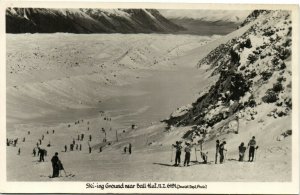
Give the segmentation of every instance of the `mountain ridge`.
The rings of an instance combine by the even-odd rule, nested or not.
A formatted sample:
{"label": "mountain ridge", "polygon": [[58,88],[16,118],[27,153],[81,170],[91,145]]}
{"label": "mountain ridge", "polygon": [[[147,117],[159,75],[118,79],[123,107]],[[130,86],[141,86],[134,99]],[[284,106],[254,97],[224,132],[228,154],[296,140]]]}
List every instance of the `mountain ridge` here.
{"label": "mountain ridge", "polygon": [[6,33],[51,33],[60,32],[84,34],[87,33],[152,33],[157,32],[162,33],[175,32],[179,30],[183,30],[185,28],[173,23],[161,15],[157,10],[151,9],[113,9],[109,10],[101,9],[56,9],[34,8],[7,8],[6,13]]}

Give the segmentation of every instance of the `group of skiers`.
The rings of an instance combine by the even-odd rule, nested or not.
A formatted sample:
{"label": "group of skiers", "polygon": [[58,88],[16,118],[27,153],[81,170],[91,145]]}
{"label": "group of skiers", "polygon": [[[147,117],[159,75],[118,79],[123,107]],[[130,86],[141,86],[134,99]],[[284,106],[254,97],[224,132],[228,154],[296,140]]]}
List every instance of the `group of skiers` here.
{"label": "group of skiers", "polygon": [[[239,160],[240,162],[244,161],[244,158],[246,150],[249,146],[249,162],[254,162],[255,150],[259,148],[256,144],[255,136],[253,136],[250,140],[247,148],[245,147],[243,141],[238,148],[239,154]],[[224,163],[226,156],[225,157],[227,150],[225,146],[226,145],[226,141],[221,142],[221,144],[219,140],[216,140],[215,164],[219,163],[218,162],[218,156],[219,158],[219,162],[220,164]],[[181,160],[181,152],[183,148],[181,145],[183,143],[180,141],[176,141],[176,144],[172,144],[176,151],[175,159],[175,163],[174,166],[180,166]],[[185,152],[184,166],[189,166],[191,154],[191,151],[194,144],[193,145],[188,142],[185,142],[184,152]],[[206,164],[207,162],[208,156],[208,152],[203,152],[201,146],[200,155],[203,160],[203,163]]]}

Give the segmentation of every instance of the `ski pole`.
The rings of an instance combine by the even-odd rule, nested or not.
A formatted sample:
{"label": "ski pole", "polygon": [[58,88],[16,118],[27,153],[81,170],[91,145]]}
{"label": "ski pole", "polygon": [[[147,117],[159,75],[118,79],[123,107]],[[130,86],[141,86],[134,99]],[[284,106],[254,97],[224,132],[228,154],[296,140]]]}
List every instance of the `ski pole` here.
{"label": "ski pole", "polygon": [[172,163],[173,155],[173,148],[171,148],[171,161]]}

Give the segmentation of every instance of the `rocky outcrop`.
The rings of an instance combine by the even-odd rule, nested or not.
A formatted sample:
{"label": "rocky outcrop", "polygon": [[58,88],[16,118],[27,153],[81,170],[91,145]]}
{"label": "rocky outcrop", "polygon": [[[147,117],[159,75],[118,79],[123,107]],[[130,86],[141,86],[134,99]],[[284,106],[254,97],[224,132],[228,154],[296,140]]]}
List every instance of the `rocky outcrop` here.
{"label": "rocky outcrop", "polygon": [[231,40],[225,44],[221,45],[212,51],[198,63],[198,68],[206,64],[213,70],[212,75],[219,75],[217,82],[211,87],[209,91],[200,97],[185,114],[178,116],[171,116],[166,122],[170,125],[175,126],[196,125],[199,127],[213,128],[216,124],[235,117],[244,118],[248,120],[254,120],[258,110],[265,110],[264,104],[268,104],[269,110],[267,116],[276,118],[290,114],[292,106],[291,95],[291,21],[290,11],[254,11],[246,20],[245,24],[252,20],[251,26],[248,31],[239,37]]}

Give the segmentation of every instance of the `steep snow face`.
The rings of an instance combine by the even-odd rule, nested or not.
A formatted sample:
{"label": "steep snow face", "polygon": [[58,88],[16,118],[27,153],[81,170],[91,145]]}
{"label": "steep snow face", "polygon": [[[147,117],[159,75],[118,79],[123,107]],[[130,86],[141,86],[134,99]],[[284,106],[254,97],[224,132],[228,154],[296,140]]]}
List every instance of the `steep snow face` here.
{"label": "steep snow face", "polygon": [[215,49],[207,56],[200,61],[198,67],[208,66],[214,70],[212,74],[219,75],[219,80],[212,86],[208,92],[203,95],[194,103],[192,108],[185,114],[180,116],[171,117],[167,122],[171,125],[190,125],[209,126],[215,129],[206,139],[209,139],[219,133],[219,128],[227,122],[236,118],[247,121],[257,120],[258,113],[265,115],[271,121],[279,117],[290,117],[292,107],[291,84],[291,33],[292,29],[290,12],[286,11],[263,11],[259,15],[256,11],[249,16],[255,15],[257,18],[252,21],[250,29],[240,37],[231,40],[227,43],[221,45]]}
{"label": "steep snow face", "polygon": [[49,33],[58,32],[81,33],[139,33],[162,32],[175,32],[183,28],[171,22],[165,18],[156,10],[147,9],[51,9],[35,8],[37,9],[29,8],[7,8],[6,13],[6,32],[9,33]]}

